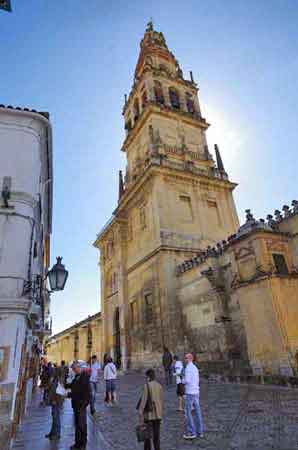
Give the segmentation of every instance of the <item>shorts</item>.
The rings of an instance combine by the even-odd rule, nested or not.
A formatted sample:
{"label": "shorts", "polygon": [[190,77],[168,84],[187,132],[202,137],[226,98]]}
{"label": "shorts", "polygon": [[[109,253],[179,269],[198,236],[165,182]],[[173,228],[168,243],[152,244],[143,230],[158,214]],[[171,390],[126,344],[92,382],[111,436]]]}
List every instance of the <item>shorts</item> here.
{"label": "shorts", "polygon": [[112,380],[106,380],[106,391],[107,393],[111,393],[115,392],[116,388],[116,380],[114,379],[110,379]]}
{"label": "shorts", "polygon": [[179,383],[178,385],[177,383],[177,388],[176,392],[178,397],[183,397],[185,394],[185,388],[183,383]]}

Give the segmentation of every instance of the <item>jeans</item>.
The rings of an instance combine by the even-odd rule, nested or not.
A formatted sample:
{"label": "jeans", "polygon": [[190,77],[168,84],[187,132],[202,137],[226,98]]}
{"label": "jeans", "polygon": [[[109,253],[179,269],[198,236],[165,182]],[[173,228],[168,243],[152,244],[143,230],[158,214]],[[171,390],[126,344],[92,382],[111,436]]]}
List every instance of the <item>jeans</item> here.
{"label": "jeans", "polygon": [[92,412],[95,408],[95,404],[97,389],[97,383],[92,381],[90,383],[91,392],[90,403],[90,408]]}
{"label": "jeans", "polygon": [[[199,394],[194,395],[186,394],[185,397],[185,412],[187,432],[193,435],[198,435],[204,432],[204,428],[202,416],[199,399]],[[192,409],[194,409],[194,419],[192,413]]]}
{"label": "jeans", "polygon": [[170,367],[165,367],[165,377],[166,385],[171,385],[172,383],[172,368]]}
{"label": "jeans", "polygon": [[75,426],[75,446],[78,448],[85,447],[87,444],[87,420],[86,407],[83,407],[79,408],[75,408],[74,410]]}
{"label": "jeans", "polygon": [[[151,424],[153,433],[153,442],[154,450],[160,450],[160,428],[161,420],[152,420],[148,422]],[[151,450],[151,440],[145,440],[144,443],[144,450]]]}
{"label": "jeans", "polygon": [[60,405],[56,404],[55,404],[51,406],[52,420],[52,425],[50,433],[50,435],[55,436],[60,436],[61,434],[61,429],[60,412],[61,408]]}

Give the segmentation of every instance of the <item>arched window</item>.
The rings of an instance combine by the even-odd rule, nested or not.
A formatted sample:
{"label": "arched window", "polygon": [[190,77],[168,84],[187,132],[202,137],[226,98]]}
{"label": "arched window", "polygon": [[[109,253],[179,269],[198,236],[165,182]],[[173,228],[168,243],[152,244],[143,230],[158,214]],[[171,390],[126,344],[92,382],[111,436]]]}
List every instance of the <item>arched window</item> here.
{"label": "arched window", "polygon": [[158,81],[154,81],[154,90],[155,98],[156,102],[160,104],[164,104],[165,102],[162,87],[161,83]]}
{"label": "arched window", "polygon": [[171,105],[172,107],[176,109],[180,109],[180,104],[178,91],[174,88],[169,88],[169,94]]}
{"label": "arched window", "polygon": [[186,94],[186,103],[187,109],[189,113],[194,114],[195,112],[194,100],[193,99],[191,94],[187,93]]}
{"label": "arched window", "polygon": [[139,117],[140,113],[139,106],[139,102],[137,98],[136,98],[134,102],[134,108],[133,106],[134,114],[134,121],[137,121]]}
{"label": "arched window", "polygon": [[146,108],[145,107],[148,102],[147,93],[145,90],[142,95],[142,108]]}

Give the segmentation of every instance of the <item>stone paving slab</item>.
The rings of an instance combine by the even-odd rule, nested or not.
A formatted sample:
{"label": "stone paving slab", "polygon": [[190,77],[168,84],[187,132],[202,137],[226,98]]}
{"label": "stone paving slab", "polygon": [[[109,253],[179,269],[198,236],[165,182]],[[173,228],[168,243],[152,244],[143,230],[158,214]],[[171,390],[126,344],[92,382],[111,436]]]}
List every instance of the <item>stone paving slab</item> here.
{"label": "stone paving slab", "polygon": [[[165,417],[162,424],[161,441],[161,450],[298,450],[298,390],[276,387],[215,383],[207,385],[203,382],[201,388],[201,402],[206,431],[205,438],[190,442],[184,441],[182,437],[184,429],[184,415],[176,411],[177,405],[175,386],[165,390]],[[137,419],[136,405],[144,377],[136,374],[122,376],[118,381],[119,405],[107,408],[103,403],[104,383],[100,381],[96,406],[97,412],[94,418],[88,413],[88,443],[87,450],[139,450],[143,446],[135,441],[135,427]],[[43,437],[49,431],[51,421],[50,408],[39,407],[39,398],[36,398],[21,428],[14,446],[14,450],[66,450],[73,442],[74,431],[72,410],[69,399],[65,401],[62,416],[62,439],[57,443],[50,442]]]}

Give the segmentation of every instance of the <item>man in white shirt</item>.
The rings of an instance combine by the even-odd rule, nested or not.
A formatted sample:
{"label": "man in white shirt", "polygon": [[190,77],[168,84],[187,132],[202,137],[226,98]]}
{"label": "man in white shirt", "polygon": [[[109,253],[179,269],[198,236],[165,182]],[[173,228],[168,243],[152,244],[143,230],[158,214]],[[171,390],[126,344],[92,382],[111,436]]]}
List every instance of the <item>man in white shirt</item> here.
{"label": "man in white shirt", "polygon": [[183,401],[184,391],[183,376],[184,370],[182,361],[180,361],[178,356],[176,354],[173,358],[174,362],[174,375],[176,378],[177,391],[176,391],[178,399],[179,399],[179,404],[178,411],[183,411]]}
{"label": "man in white shirt", "polygon": [[97,388],[97,384],[101,367],[96,355],[93,355],[91,359],[90,370],[90,382],[91,392],[90,407],[92,416],[95,412],[95,404]]}
{"label": "man in white shirt", "polygon": [[112,405],[112,403],[116,403],[116,385],[117,373],[117,369],[111,357],[110,356],[107,360],[107,364],[105,365],[104,372],[104,379],[106,382],[106,390],[108,399],[107,404],[107,406]]}
{"label": "man in white shirt", "polygon": [[[204,429],[199,399],[199,394],[200,390],[199,383],[199,372],[197,367],[193,363],[193,356],[190,352],[185,355],[185,361],[186,363],[184,380],[185,388],[185,411],[187,432],[183,435],[184,439],[194,439],[198,437],[202,438],[203,436]],[[192,414],[192,410],[194,410],[195,422]]]}

